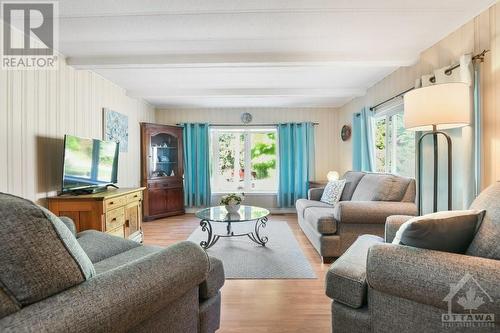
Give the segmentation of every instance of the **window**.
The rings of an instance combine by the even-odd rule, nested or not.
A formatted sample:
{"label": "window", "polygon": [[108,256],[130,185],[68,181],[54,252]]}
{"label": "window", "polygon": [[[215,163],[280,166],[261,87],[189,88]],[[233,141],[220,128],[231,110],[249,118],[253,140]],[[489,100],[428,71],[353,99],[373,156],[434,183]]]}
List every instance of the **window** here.
{"label": "window", "polygon": [[253,129],[243,128],[211,128],[211,156],[213,157],[211,161],[211,182],[212,192],[218,193],[237,192],[252,192],[277,193],[278,179],[277,132],[275,128],[257,128]]}
{"label": "window", "polygon": [[409,177],[415,177],[415,136],[414,132],[405,130],[403,123],[403,112],[400,106],[397,111],[380,113],[375,115],[374,125],[375,129],[375,163],[377,172],[387,172]]}

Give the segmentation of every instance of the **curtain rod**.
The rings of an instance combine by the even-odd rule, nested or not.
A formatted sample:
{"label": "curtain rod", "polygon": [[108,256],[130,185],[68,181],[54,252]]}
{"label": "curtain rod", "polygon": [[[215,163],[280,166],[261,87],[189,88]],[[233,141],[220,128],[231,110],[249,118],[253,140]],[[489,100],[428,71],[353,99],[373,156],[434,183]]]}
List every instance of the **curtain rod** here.
{"label": "curtain rod", "polygon": [[[398,94],[383,101],[369,108],[372,111],[384,104],[404,95],[406,93],[415,89],[414,87],[413,87],[399,93]],[[476,60],[480,60],[482,63],[484,60],[485,54],[491,50],[483,50],[482,52],[472,57],[472,61]],[[451,72],[456,69],[460,67],[460,63],[455,65],[451,66],[443,72],[447,75],[451,75]],[[433,76],[429,78],[430,82],[435,83],[435,76]]]}
{"label": "curtain rod", "polygon": [[[277,124],[234,124],[215,124],[209,123],[209,126],[213,126],[230,127],[260,127],[265,126],[269,127],[272,126],[276,126],[280,124]],[[317,126],[320,124],[316,122],[311,123],[315,126]],[[178,126],[182,126],[182,124],[175,124]]]}

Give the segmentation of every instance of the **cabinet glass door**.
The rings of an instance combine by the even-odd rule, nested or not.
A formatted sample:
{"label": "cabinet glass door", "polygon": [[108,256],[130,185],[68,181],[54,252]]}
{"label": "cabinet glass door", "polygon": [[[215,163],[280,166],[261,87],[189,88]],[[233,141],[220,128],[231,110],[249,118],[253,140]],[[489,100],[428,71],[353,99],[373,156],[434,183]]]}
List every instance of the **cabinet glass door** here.
{"label": "cabinet glass door", "polygon": [[149,156],[150,160],[149,174],[150,178],[167,177],[172,177],[179,176],[178,173],[178,140],[176,136],[165,133],[159,133],[150,137],[150,152]]}

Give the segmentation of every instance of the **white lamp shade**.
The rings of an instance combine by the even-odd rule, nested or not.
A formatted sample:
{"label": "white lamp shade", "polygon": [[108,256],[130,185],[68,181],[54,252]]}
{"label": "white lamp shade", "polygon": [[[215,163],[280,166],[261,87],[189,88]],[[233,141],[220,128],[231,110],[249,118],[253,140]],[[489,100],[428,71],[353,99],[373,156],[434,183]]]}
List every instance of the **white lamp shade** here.
{"label": "white lamp shade", "polygon": [[330,181],[338,180],[339,178],[339,173],[336,171],[329,171],[327,174],[327,180]]}
{"label": "white lamp shade", "polygon": [[438,130],[461,127],[469,125],[471,120],[470,89],[468,84],[464,83],[445,83],[421,88],[410,91],[404,95],[404,125],[406,129],[417,131],[425,131],[432,130],[434,124]]}

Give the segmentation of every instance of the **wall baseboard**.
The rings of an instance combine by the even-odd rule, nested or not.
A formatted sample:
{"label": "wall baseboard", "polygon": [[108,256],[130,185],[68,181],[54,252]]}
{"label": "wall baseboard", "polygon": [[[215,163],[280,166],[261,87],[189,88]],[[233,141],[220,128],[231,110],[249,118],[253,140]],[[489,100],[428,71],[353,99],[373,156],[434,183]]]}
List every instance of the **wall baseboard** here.
{"label": "wall baseboard", "polygon": [[[291,214],[295,214],[296,212],[295,208],[265,208],[269,210],[272,215],[278,215]],[[198,208],[185,208],[185,212],[188,214],[194,214],[198,211],[204,208],[202,207]]]}

